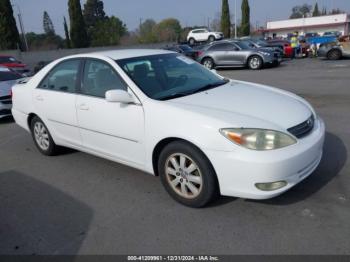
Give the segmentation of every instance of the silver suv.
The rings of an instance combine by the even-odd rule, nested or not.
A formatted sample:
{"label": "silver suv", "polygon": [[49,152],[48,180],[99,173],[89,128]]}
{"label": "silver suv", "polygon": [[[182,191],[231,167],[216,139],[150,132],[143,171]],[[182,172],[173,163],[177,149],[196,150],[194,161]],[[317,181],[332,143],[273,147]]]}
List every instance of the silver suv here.
{"label": "silver suv", "polygon": [[198,52],[197,62],[198,61],[209,69],[212,69],[220,67],[247,67],[253,70],[257,70],[262,68],[267,65],[279,65],[282,60],[282,58],[278,52],[272,50],[256,48],[252,48],[248,43],[244,41],[234,40],[224,40],[209,44],[203,47]]}

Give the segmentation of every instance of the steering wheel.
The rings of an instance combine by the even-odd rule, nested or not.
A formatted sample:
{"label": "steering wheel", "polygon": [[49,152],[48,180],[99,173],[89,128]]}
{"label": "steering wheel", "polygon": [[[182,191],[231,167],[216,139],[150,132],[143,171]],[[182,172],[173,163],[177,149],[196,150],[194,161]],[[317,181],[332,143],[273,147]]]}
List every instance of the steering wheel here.
{"label": "steering wheel", "polygon": [[188,78],[188,76],[186,75],[180,75],[172,84],[170,89],[171,89],[175,87],[180,84],[185,84],[187,82]]}

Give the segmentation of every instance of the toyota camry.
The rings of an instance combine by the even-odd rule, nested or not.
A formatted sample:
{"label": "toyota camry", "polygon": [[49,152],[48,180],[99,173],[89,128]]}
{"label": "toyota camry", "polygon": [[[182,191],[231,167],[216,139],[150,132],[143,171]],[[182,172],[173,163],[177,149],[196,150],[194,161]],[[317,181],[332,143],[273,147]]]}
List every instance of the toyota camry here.
{"label": "toyota camry", "polygon": [[42,154],[50,156],[58,154],[60,147],[69,147],[139,169],[159,177],[167,192],[180,203],[193,207],[203,207],[221,195],[253,199],[267,199],[280,195],[312,174],[321,161],[325,130],[324,123],[307,101],[291,93],[267,86],[224,78],[181,54],[163,50],[138,50],[134,49],[75,55],[52,62],[30,79],[17,84],[13,89],[13,115],[16,123],[30,132],[37,148]]}

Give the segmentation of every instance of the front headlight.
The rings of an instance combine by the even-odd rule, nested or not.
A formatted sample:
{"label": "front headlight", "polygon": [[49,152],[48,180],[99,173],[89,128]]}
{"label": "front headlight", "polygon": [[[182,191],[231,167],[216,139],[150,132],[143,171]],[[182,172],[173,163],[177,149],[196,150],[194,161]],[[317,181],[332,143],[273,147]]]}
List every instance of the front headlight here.
{"label": "front headlight", "polygon": [[228,139],[236,144],[237,144],[248,149],[262,151],[272,150],[281,148],[289,146],[298,143],[296,139],[289,135],[278,131],[260,129],[244,128],[233,128],[231,129],[221,129],[220,133]]}
{"label": "front headlight", "polygon": [[260,51],[259,53],[266,56],[271,56],[271,53],[267,52],[262,52]]}

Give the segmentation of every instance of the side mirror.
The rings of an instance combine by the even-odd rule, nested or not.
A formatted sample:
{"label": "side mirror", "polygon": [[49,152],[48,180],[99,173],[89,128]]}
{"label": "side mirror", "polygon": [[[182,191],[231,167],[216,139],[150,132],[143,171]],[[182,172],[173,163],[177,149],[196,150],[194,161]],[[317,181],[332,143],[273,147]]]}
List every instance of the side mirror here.
{"label": "side mirror", "polygon": [[126,104],[133,103],[135,102],[133,96],[126,91],[122,90],[110,90],[105,93],[105,98],[108,102],[112,102],[117,103],[117,102]]}

